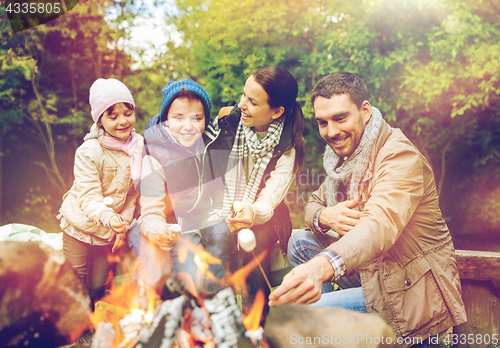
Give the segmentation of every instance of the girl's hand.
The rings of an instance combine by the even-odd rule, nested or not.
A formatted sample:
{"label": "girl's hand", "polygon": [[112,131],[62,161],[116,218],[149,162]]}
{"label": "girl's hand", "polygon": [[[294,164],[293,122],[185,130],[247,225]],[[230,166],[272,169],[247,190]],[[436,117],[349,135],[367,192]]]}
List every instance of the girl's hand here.
{"label": "girl's hand", "polygon": [[112,250],[112,252],[114,252],[122,247],[126,242],[126,234],[124,233],[122,234],[120,234],[116,235],[116,237]]}
{"label": "girl's hand", "polygon": [[243,229],[253,227],[254,212],[253,207],[249,206],[244,206],[241,212],[237,213],[235,217],[228,217],[227,219],[229,228],[232,232]]}
{"label": "girl's hand", "polygon": [[127,224],[120,215],[116,215],[110,218],[109,224],[111,228],[115,233],[120,234],[126,232],[127,228]]}
{"label": "girl's hand", "polygon": [[178,232],[172,232],[170,231],[170,227],[165,227],[158,232],[156,239],[156,244],[162,249],[168,251],[174,248],[179,240],[180,238],[180,233]]}

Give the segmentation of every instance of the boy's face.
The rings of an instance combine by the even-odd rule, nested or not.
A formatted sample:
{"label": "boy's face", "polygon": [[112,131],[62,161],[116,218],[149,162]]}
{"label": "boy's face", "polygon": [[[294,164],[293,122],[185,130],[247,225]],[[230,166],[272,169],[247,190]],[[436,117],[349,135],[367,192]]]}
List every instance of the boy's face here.
{"label": "boy's face", "polygon": [[165,123],[169,127],[170,133],[181,145],[187,148],[193,146],[203,133],[205,128],[205,118],[203,105],[200,100],[195,100],[184,98],[177,98],[172,103],[169,109]]}
{"label": "boy's face", "polygon": [[100,119],[100,123],[109,134],[121,140],[127,140],[129,137],[134,127],[136,122],[135,117],[135,111],[128,108],[122,103],[116,103],[111,114],[109,114],[106,110]]}

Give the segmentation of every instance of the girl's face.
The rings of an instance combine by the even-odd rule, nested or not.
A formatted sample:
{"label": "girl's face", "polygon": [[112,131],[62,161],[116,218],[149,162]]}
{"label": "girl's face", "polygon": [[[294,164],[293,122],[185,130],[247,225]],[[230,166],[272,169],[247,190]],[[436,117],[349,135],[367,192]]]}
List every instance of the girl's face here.
{"label": "girl's face", "polygon": [[271,108],[268,103],[268,95],[252,75],[247,80],[238,106],[241,110],[241,120],[242,124],[248,127],[254,127],[255,131],[262,132],[266,131],[271,123],[282,115],[284,111],[284,107]]}
{"label": "girl's face", "polygon": [[113,111],[109,115],[107,110],[105,111],[100,120],[101,125],[103,126],[107,133],[121,140],[126,141],[129,137],[134,127],[136,122],[135,115],[135,111],[130,109],[122,103],[118,103],[114,105]]}
{"label": "girl's face", "polygon": [[183,98],[181,97],[174,100],[169,108],[165,124],[169,127],[170,133],[181,145],[187,148],[193,146],[201,136],[205,129],[205,118],[203,105],[200,100]]}

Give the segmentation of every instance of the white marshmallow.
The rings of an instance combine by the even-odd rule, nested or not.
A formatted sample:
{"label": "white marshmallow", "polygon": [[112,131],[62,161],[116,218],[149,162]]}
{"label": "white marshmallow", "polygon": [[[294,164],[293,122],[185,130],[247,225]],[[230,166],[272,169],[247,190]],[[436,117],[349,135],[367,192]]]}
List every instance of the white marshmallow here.
{"label": "white marshmallow", "polygon": [[180,225],[176,224],[172,224],[170,227],[169,231],[171,232],[175,232],[179,233],[181,232],[181,228]]}
{"label": "white marshmallow", "polygon": [[104,197],[103,202],[107,207],[108,205],[108,207],[112,205],[114,201],[113,198],[108,196],[109,197]]}
{"label": "white marshmallow", "polygon": [[256,246],[256,241],[254,233],[249,229],[242,229],[238,234],[238,240],[239,244],[245,251],[249,252],[253,251]]}
{"label": "white marshmallow", "polygon": [[233,204],[233,208],[236,213],[238,213],[242,211],[243,210],[243,206],[241,202],[239,201],[234,201]]}

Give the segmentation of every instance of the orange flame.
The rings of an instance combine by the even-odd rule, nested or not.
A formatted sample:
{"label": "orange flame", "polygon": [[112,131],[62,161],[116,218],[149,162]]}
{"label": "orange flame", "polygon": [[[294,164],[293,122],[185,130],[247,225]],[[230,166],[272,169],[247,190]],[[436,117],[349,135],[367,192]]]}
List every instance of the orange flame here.
{"label": "orange flame", "polygon": [[265,296],[263,290],[259,289],[255,296],[254,303],[248,315],[243,319],[243,323],[247,331],[256,331],[260,325],[260,321],[262,314],[265,302]]}
{"label": "orange flame", "polygon": [[252,271],[264,260],[267,255],[268,251],[264,250],[250,262],[246,265],[232,274],[229,278],[228,283],[233,285],[237,292],[241,292],[242,289],[246,289],[246,280]]}

